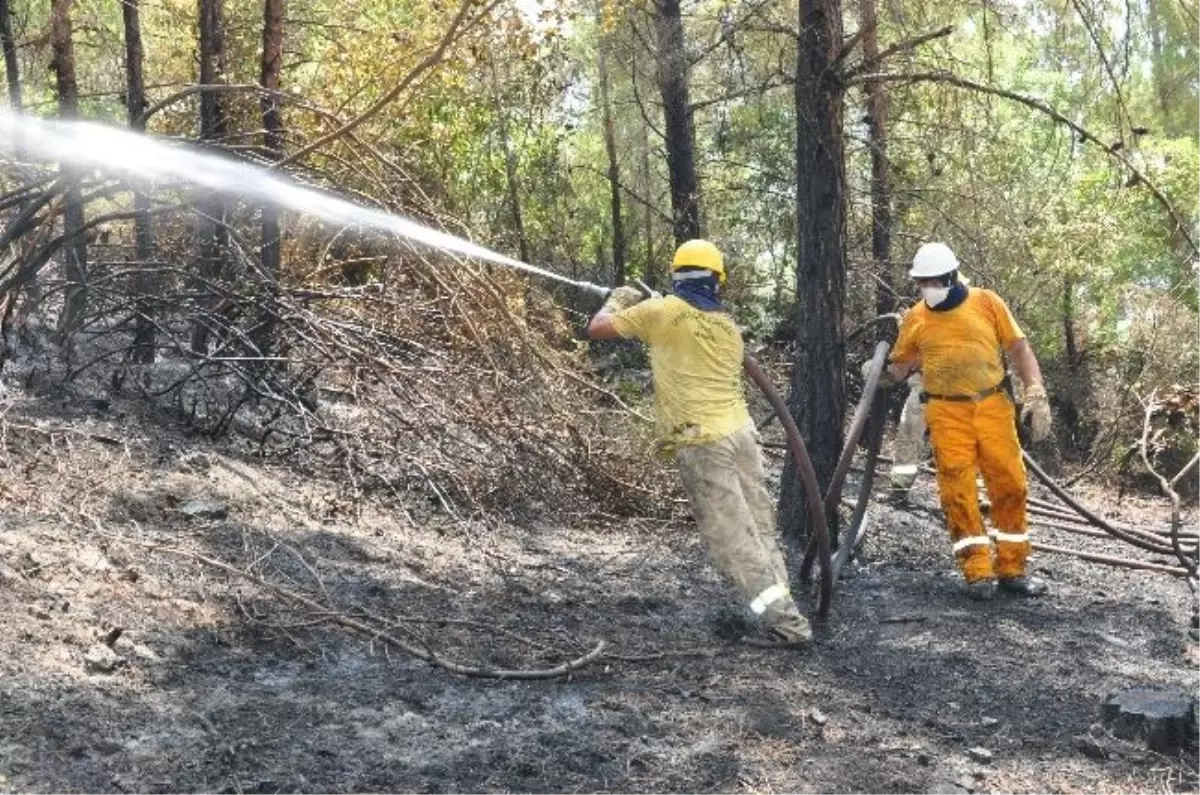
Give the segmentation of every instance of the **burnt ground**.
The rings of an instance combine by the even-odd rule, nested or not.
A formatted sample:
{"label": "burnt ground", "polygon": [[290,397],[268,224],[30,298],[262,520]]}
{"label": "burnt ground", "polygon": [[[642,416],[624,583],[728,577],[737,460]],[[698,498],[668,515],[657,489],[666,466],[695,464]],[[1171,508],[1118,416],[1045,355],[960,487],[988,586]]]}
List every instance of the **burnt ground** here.
{"label": "burnt ground", "polygon": [[[1110,691],[1147,684],[1197,692],[1197,647],[1188,634],[1193,598],[1183,581],[1040,554],[1034,567],[1055,589],[1046,600],[971,603],[959,590],[928,477],[918,483],[912,510],[876,502],[873,529],[811,651],[762,651],[725,640],[735,599],[714,573],[688,523],[562,516],[520,526],[479,518],[455,521],[413,509],[410,517],[341,501],[337,484],[302,480],[280,462],[268,464],[224,446],[172,434],[132,417],[47,404],[10,391],[5,398],[0,551],[0,790],[50,792],[510,791],[1119,792],[1196,791],[1196,748],[1165,756],[1112,736],[1098,722],[1101,701]],[[604,640],[611,655],[569,677],[545,681],[494,681],[456,676],[329,622],[330,613],[361,617],[456,661],[524,668],[558,664]],[[299,606],[250,582],[154,544],[211,556],[319,601],[327,610]],[[1136,522],[1163,523],[1163,500],[1127,500],[1117,509],[1108,493],[1092,492],[1087,501]],[[1050,542],[1121,552],[1122,547],[1043,531]]]}

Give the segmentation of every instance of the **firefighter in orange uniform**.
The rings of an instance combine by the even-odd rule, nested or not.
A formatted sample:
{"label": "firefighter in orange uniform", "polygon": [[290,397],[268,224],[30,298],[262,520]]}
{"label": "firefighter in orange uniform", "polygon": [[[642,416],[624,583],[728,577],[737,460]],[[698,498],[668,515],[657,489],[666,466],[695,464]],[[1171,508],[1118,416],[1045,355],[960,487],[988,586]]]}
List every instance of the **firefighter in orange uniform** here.
{"label": "firefighter in orange uniform", "polygon": [[[927,243],[917,250],[910,273],[923,297],[904,316],[884,381],[898,385],[917,369],[921,370],[925,422],[929,430],[941,500],[955,556],[972,599],[990,600],[998,589],[1020,596],[1039,596],[1047,592],[1046,584],[1026,572],[1030,546],[1026,516],[1027,483],[1015,418],[1015,407],[1005,379],[1005,355],[1025,388],[1021,420],[1029,422],[1033,442],[1048,437],[1052,417],[1037,358],[1004,301],[990,290],[967,286],[958,276],[959,262],[951,249],[943,243]],[[998,531],[993,538],[985,532],[976,489],[976,473],[981,472],[992,505],[991,518]]]}

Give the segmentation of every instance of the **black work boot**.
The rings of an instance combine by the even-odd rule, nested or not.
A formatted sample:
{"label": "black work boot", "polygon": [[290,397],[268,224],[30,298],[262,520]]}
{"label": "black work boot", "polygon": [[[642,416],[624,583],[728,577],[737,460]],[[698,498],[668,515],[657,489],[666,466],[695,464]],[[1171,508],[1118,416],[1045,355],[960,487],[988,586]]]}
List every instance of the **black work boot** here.
{"label": "black work boot", "polygon": [[979,601],[990,601],[995,597],[997,585],[995,579],[981,579],[967,584],[966,589],[967,594],[972,600]]}
{"label": "black work boot", "polygon": [[761,636],[754,635],[746,636],[740,639],[742,643],[760,648],[777,649],[801,649],[806,648],[812,644],[812,635],[810,630],[807,635],[798,635],[790,638],[772,627],[766,631],[765,635]]}
{"label": "black work boot", "polygon": [[1037,578],[1026,575],[999,579],[999,588],[1008,593],[1023,597],[1038,597],[1044,595],[1048,592],[1048,587],[1045,582]]}

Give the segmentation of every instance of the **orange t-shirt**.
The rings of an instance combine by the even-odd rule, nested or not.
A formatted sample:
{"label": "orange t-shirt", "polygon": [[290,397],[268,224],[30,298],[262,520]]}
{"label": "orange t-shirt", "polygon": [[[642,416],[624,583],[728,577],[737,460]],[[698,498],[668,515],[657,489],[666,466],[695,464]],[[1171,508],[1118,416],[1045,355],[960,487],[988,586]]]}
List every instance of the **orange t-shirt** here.
{"label": "orange t-shirt", "polygon": [[940,312],[931,310],[922,300],[908,310],[902,320],[897,341],[890,356],[892,362],[916,364],[922,371],[925,390],[932,394],[947,395],[972,395],[998,385],[1004,377],[1003,350],[1025,337],[1004,301],[991,290],[971,287],[963,303],[951,310]]}

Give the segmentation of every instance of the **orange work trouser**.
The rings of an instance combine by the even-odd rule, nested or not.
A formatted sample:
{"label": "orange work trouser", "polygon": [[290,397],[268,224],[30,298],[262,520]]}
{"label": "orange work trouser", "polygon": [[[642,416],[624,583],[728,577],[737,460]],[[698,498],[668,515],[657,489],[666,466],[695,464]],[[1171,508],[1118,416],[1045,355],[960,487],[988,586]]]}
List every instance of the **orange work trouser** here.
{"label": "orange work trouser", "polygon": [[[1027,482],[1015,422],[1014,405],[1006,393],[998,392],[977,402],[930,399],[924,407],[935,462],[941,501],[957,562],[967,583],[995,577],[1007,578],[1025,575],[1030,548],[1026,512]],[[985,532],[977,495],[976,472],[981,470],[991,505],[991,519],[997,530],[994,543]]]}

